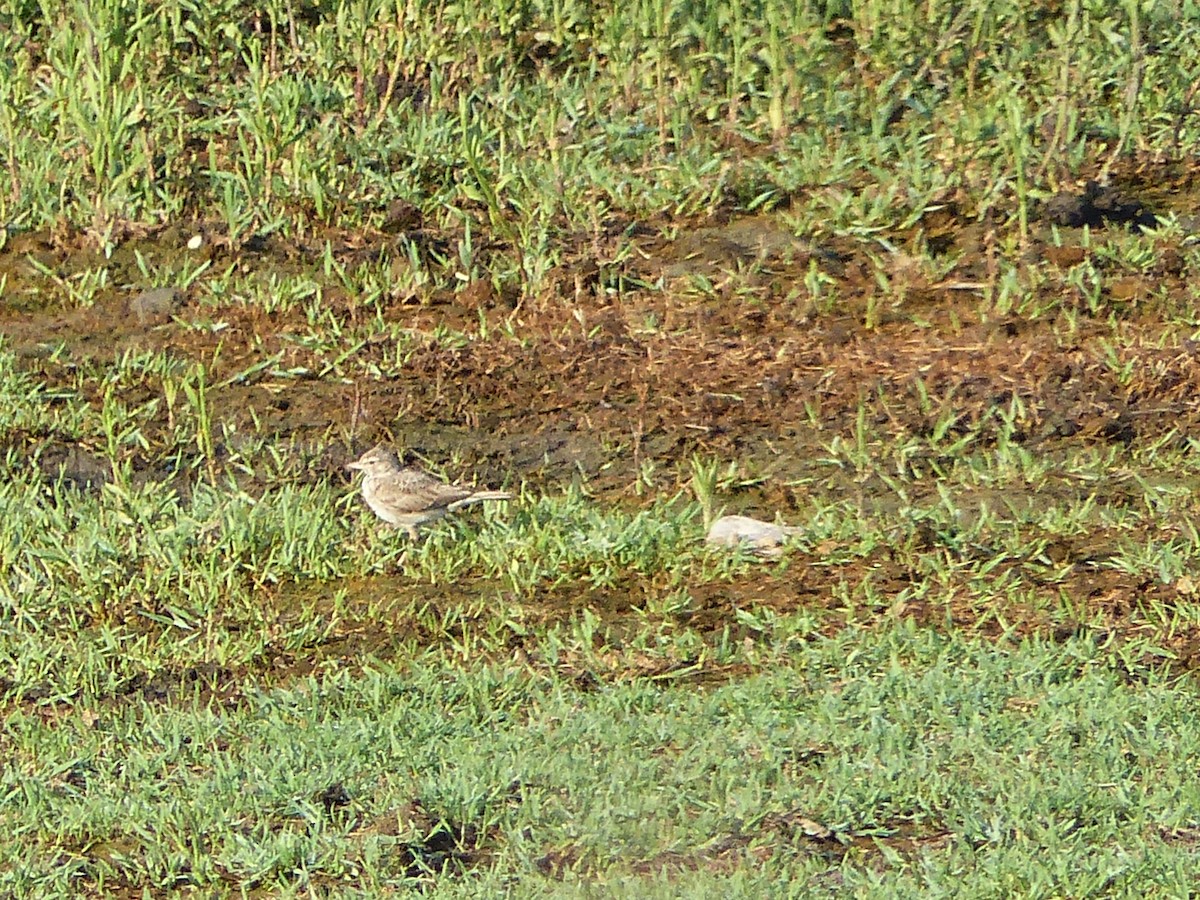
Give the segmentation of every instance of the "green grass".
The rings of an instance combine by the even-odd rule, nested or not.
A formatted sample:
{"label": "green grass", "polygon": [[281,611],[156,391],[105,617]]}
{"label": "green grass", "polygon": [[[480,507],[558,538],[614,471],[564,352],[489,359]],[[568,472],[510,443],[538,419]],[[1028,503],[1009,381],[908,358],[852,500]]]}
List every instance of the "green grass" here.
{"label": "green grass", "polygon": [[[1090,564],[1170,585],[1195,568],[1200,542],[1187,520],[1195,459],[1165,444],[1114,457],[1112,451],[1042,456],[1011,441],[938,449],[862,430],[816,462],[809,488],[835,497],[844,476],[880,482],[869,502],[815,500],[791,556],[769,566],[702,550],[702,505],[663,495],[631,512],[572,491],[539,497],[527,488],[503,509],[437,528],[418,546],[377,528],[327,479],[300,486],[296,459],[255,445],[210,481],[200,374],[127,354],[108,378],[182,377],[174,434],[184,492],[158,481],[138,482],[123,455],[138,416],[40,387],[2,355],[7,439],[68,429],[114,462],[103,488],[70,488],[11,452],[0,496],[5,730],[9,766],[0,813],[11,835],[5,891],[28,896],[123,887],[258,887],[283,894],[344,883],[369,892],[426,881],[434,894],[567,894],[582,889],[643,895],[805,893],[1021,895],[1174,893],[1187,883],[1197,810],[1186,763],[1197,753],[1188,710],[1195,689],[1163,668],[1171,635],[1194,624],[1190,606],[1148,607],[1120,626],[1056,596],[1070,569],[1050,557],[1057,542],[1105,532],[1109,549]],[[840,580],[826,609],[778,601],[807,564]],[[736,467],[695,462],[700,497],[759,481]],[[906,590],[882,595],[860,565],[889,558],[910,574]],[[1061,645],[1020,635],[1013,611],[1084,634]],[[716,588],[732,597],[724,625],[693,623],[698,593]],[[983,641],[951,627],[965,594],[977,611],[976,630],[999,627],[1009,636]],[[904,609],[925,602],[944,627],[919,626]],[[238,485],[253,474],[255,495]]]}
{"label": "green grass", "polygon": [[[131,222],[208,222],[235,245],[256,234],[302,240],[318,226],[363,227],[380,223],[395,197],[413,202],[430,222],[460,232],[459,245],[424,261],[439,269],[457,256],[463,275],[539,283],[555,262],[556,234],[593,231],[605,216],[687,215],[711,211],[731,196],[752,211],[787,203],[800,232],[868,236],[910,225],[950,201],[983,216],[1016,187],[1023,235],[1034,182],[1081,165],[1094,139],[1127,148],[1193,140],[1185,96],[1193,77],[1173,60],[1190,58],[1198,33],[1190,15],[1161,7],[1143,17],[1128,3],[1097,11],[1074,3],[1058,18],[1035,6],[998,9],[980,1],[951,8],[775,2],[682,4],[484,3],[449,6],[430,16],[416,6],[371,0],[302,8],[275,3],[256,11],[232,2],[199,8],[110,1],[98,3],[5,4],[7,70],[0,126],[11,149],[4,216],[25,229],[65,222],[85,224],[99,245],[112,251]],[[757,149],[744,162],[721,144],[731,134]],[[471,240],[483,230],[497,234],[482,256]],[[1132,83],[1142,87],[1134,106],[1123,91]]]}
{"label": "green grass", "polygon": [[602,682],[581,693],[577,680],[508,663],[451,665],[438,653],[308,678],[228,704],[196,682],[194,699],[70,710],[61,706],[10,715],[3,730],[10,766],[3,783],[6,843],[4,889],[17,895],[68,891],[74,886],[249,884],[288,895],[342,882],[368,887],[428,881],[432,896],[493,896],[520,878],[522,895],[568,895],[586,884],[614,895],[695,896],[713,890],[746,897],[790,889],[804,895],[1176,895],[1190,886],[1200,797],[1190,773],[1200,748],[1191,687],[1152,673],[1131,681],[1095,640],[981,642],[896,624],[828,639],[762,640],[739,651],[759,671],[724,684]]}
{"label": "green grass", "polygon": [[[1195,156],[1199,18],[1187,4],[783,2],[779,0],[469,3],[0,0],[0,750],[0,892],[14,896],[268,895],[595,896],[1183,896],[1193,888],[1200,811],[1196,794],[1197,532]],[[395,439],[437,472],[511,490],[515,498],[436,525],[415,545],[371,519],[340,466],[376,439]],[[1043,201],[1104,179],[1155,212],[1156,228],[1053,226]],[[703,531],[722,510],[780,518],[800,528],[778,561],[705,549]],[[134,315],[129,302],[149,286],[181,290],[170,315]]]}

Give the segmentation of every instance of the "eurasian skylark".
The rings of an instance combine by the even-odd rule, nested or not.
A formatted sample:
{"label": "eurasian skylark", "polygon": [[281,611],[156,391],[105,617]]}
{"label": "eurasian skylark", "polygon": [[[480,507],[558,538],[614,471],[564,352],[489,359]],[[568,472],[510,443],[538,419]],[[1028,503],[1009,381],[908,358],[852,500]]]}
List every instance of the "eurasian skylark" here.
{"label": "eurasian skylark", "polygon": [[395,527],[405,529],[413,540],[417,538],[417,526],[438,519],[466,505],[482,501],[511,499],[511,494],[503,491],[481,490],[447,483],[419,469],[402,466],[395,452],[389,448],[379,445],[363,454],[357,461],[348,464],[347,468],[364,472],[362,494],[366,503],[377,516]]}

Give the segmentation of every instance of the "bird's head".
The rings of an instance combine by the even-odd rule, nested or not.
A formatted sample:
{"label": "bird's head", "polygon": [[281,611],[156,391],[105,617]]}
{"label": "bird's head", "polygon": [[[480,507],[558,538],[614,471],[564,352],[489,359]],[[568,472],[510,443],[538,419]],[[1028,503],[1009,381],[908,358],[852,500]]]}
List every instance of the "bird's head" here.
{"label": "bird's head", "polygon": [[394,451],[382,445],[378,445],[365,453],[357,460],[348,464],[346,468],[363,472],[368,475],[381,475],[401,469],[399,459]]}

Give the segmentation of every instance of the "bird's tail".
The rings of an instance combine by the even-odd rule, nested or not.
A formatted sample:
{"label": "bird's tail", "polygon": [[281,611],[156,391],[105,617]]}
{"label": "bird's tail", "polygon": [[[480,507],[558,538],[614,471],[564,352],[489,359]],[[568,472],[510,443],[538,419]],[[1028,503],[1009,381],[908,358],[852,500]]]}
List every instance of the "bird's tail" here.
{"label": "bird's tail", "polygon": [[487,490],[477,492],[471,495],[449,505],[448,510],[453,511],[461,507],[483,501],[494,501],[511,499],[511,493],[503,491]]}

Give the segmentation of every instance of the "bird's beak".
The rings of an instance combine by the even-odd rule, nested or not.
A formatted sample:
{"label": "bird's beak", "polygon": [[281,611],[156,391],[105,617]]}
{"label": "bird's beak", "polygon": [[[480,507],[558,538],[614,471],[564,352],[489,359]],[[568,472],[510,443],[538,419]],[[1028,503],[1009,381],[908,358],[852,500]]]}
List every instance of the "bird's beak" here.
{"label": "bird's beak", "polygon": [[345,468],[351,470],[363,470],[364,468],[363,464],[359,461],[355,461],[345,465]]}

